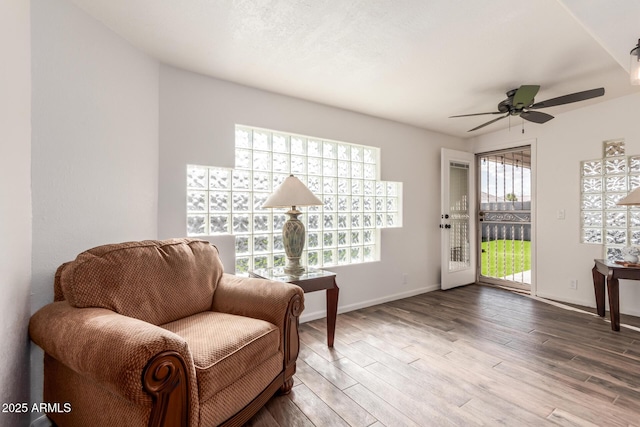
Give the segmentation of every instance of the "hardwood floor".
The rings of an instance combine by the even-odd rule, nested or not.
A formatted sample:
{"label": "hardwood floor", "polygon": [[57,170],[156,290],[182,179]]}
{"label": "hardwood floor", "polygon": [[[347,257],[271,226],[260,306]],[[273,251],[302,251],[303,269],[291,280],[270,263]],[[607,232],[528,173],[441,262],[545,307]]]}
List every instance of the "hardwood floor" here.
{"label": "hardwood floor", "polygon": [[290,395],[275,397],[247,424],[253,426],[390,426],[504,425],[511,426],[550,425],[573,426],[640,426],[640,332],[624,328],[613,333],[608,322],[588,314],[567,310],[497,288],[472,285],[447,291],[438,291],[338,315],[335,349],[327,348],[325,318],[301,325],[301,348],[293,390]]}

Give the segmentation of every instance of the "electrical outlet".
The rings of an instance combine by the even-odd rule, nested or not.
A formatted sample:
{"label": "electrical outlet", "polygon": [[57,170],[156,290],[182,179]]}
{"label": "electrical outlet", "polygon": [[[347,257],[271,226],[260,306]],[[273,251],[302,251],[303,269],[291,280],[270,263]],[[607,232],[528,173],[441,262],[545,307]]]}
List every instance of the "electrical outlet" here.
{"label": "electrical outlet", "polygon": [[408,284],[409,280],[408,275],[407,273],[403,273],[402,276],[402,284],[404,285]]}
{"label": "electrical outlet", "polygon": [[576,279],[571,279],[570,282],[570,288],[575,290],[576,288],[577,290],[578,280]]}

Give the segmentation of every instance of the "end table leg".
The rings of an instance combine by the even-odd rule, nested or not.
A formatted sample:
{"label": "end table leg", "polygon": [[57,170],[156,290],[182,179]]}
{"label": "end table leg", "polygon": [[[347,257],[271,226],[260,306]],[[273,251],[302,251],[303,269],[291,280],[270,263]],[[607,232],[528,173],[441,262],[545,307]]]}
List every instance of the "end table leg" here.
{"label": "end table leg", "polygon": [[617,278],[609,278],[607,281],[607,286],[608,290],[610,311],[611,324],[612,330],[617,331],[621,330],[620,329],[619,298],[619,282]]}
{"label": "end table leg", "polygon": [[339,291],[337,284],[334,279],[334,287],[326,290],[327,310],[327,332],[328,346],[333,348],[334,341],[336,321],[338,301]]}
{"label": "end table leg", "polygon": [[605,317],[605,277],[597,269],[595,265],[592,270],[593,281],[594,285],[595,294],[597,309],[598,316]]}

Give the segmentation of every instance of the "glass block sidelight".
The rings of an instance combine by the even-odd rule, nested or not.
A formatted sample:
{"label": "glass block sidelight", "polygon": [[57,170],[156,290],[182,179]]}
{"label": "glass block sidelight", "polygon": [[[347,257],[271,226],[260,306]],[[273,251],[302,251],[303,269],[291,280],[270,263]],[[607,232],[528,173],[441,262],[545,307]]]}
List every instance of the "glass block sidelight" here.
{"label": "glass block sidelight", "polygon": [[318,267],[320,264],[320,256],[321,252],[317,251],[313,250],[315,251],[308,251],[307,256],[307,265],[311,267]]}
{"label": "glass block sidelight", "polygon": [[307,142],[306,138],[295,136],[291,136],[290,143],[290,151],[292,155],[296,155],[307,156]]}
{"label": "glass block sidelight", "polygon": [[[210,215],[210,230],[208,234],[214,235],[217,234],[226,234],[230,233],[230,226],[231,222],[230,219],[230,215]],[[206,232],[202,234],[207,234]]]}
{"label": "glass block sidelight", "polygon": [[582,225],[585,227],[603,227],[603,211],[583,211]]}
{"label": "glass block sidelight", "polygon": [[634,189],[640,187],[640,155],[625,156],[626,149],[624,140],[603,141],[603,159],[591,160],[581,162],[581,242],[592,244],[600,244],[604,246],[604,256],[610,260],[622,259],[622,248],[629,245],[640,245],[640,208],[636,207],[618,206],[616,203]]}
{"label": "glass block sidelight", "polygon": [[605,192],[616,192],[627,191],[627,176],[607,176],[605,179]]}
{"label": "glass block sidelight", "polygon": [[608,157],[625,156],[625,145],[624,140],[616,140],[612,141],[604,141],[604,158]]}
{"label": "glass block sidelight", "polygon": [[286,264],[286,255],[284,254],[274,254],[273,257],[274,263],[273,261],[273,266],[276,267],[284,267]]}
{"label": "glass block sidelight", "polygon": [[631,156],[630,155],[628,165],[630,174],[631,173],[636,173],[636,174],[640,173],[640,156]]}
{"label": "glass block sidelight", "polygon": [[627,212],[623,211],[610,211],[606,213],[606,228],[617,228],[626,227]]}
{"label": "glass block sidelight", "polygon": [[611,229],[607,228],[605,237],[607,245],[627,245],[626,233],[627,234],[625,229]]}
{"label": "glass block sidelight", "polygon": [[626,165],[627,165],[626,158],[622,157],[616,158],[609,158],[605,159],[605,173],[608,175],[614,174],[621,175],[625,174],[627,170]]}
{"label": "glass block sidelight", "polygon": [[606,258],[613,261],[620,261],[623,259],[622,254],[622,247],[621,247],[610,246],[606,247]]}
{"label": "glass block sidelight", "polygon": [[286,153],[290,153],[289,146],[289,136],[287,135],[278,134],[274,133],[272,137],[272,147],[274,152]]}
{"label": "glass block sidelight", "polygon": [[223,192],[211,191],[209,194],[209,211],[214,212],[229,212],[231,207],[230,201],[231,197],[231,194],[227,192]]}
{"label": "glass block sidelight", "polygon": [[[265,209],[261,207],[269,196],[291,173],[296,176],[324,202],[322,206],[302,208],[303,213],[300,218],[306,226],[307,234],[303,263],[317,268],[328,266],[375,261],[379,255],[379,228],[402,227],[402,183],[380,181],[380,152],[378,148],[302,136],[243,126],[235,126],[235,169],[192,165],[187,165],[187,235],[194,236],[217,234],[231,234],[235,235],[236,273],[244,274],[253,268],[283,266],[286,262],[282,233],[286,209]],[[599,172],[583,174],[584,178],[599,178],[599,183],[591,182],[591,191],[583,193],[583,203],[590,207],[603,205],[602,188],[606,183],[605,177],[619,177],[624,175],[603,172],[604,163],[600,162],[600,170],[595,164],[588,167]],[[588,223],[596,227],[597,215],[591,215]],[[618,226],[623,218],[612,218]],[[640,177],[640,158],[636,174]],[[621,186],[619,180],[610,184]]]}
{"label": "glass block sidelight", "polygon": [[203,167],[195,166],[189,166],[187,169],[187,189],[206,189],[208,185],[208,181],[207,168]]}
{"label": "glass block sidelight", "polygon": [[587,178],[583,178],[582,183],[582,191],[585,193],[601,193],[603,190],[603,183],[601,177],[593,178],[592,176]]}
{"label": "glass block sidelight", "polygon": [[187,212],[207,212],[207,192],[203,191],[187,191]]}
{"label": "glass block sidelight", "polygon": [[190,235],[202,235],[207,234],[207,215],[187,215],[187,233]]}
{"label": "glass block sidelight", "polygon": [[594,160],[590,161],[582,161],[582,176],[598,176],[602,175],[603,171],[602,165],[604,161],[600,160]]}
{"label": "glass block sidelight", "polygon": [[247,236],[236,236],[235,242],[236,254],[236,255],[240,255],[247,254],[251,253],[249,245],[249,237]]}
{"label": "glass block sidelight", "polygon": [[604,208],[607,210],[625,210],[628,208],[625,206],[620,206],[616,203],[621,199],[626,196],[627,193],[607,193],[605,195]]}
{"label": "glass block sidelight", "polygon": [[217,168],[209,168],[209,186],[210,190],[230,190],[231,186],[231,171],[227,169]]}
{"label": "glass block sidelight", "polygon": [[596,210],[594,209],[601,210],[603,207],[602,194],[582,194],[582,209],[585,210]]}
{"label": "glass block sidelight", "polygon": [[596,229],[584,228],[583,231],[583,242],[586,243],[601,244],[603,243],[602,236],[602,229],[600,228]]}

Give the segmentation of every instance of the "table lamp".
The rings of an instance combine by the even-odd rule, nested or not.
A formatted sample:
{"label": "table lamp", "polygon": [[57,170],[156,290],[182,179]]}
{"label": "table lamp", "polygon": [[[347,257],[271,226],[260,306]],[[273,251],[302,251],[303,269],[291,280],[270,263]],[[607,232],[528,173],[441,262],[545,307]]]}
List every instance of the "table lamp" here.
{"label": "table lamp", "polygon": [[322,201],[318,198],[297,178],[293,175],[289,175],[283,182],[269,197],[261,207],[268,208],[288,207],[291,209],[285,213],[289,216],[283,227],[283,241],[287,258],[287,262],[284,269],[285,273],[295,276],[299,275],[306,270],[300,263],[300,258],[304,247],[306,234],[304,224],[297,218],[301,213],[296,207],[304,206],[323,205]]}

